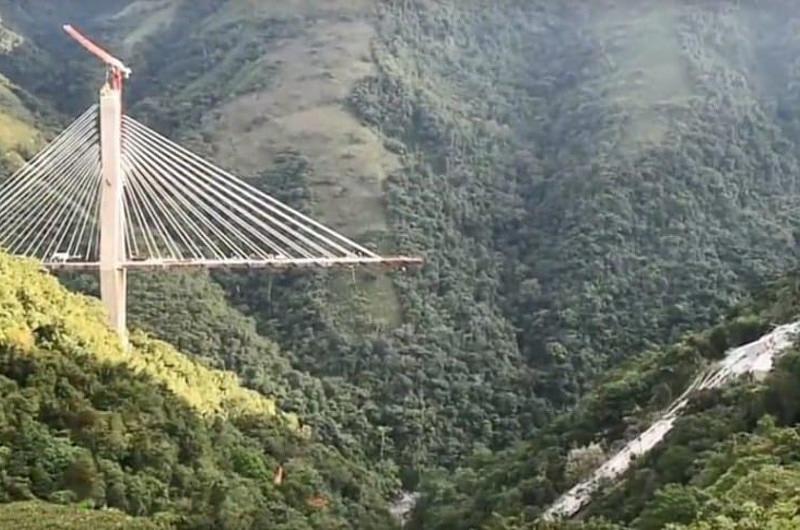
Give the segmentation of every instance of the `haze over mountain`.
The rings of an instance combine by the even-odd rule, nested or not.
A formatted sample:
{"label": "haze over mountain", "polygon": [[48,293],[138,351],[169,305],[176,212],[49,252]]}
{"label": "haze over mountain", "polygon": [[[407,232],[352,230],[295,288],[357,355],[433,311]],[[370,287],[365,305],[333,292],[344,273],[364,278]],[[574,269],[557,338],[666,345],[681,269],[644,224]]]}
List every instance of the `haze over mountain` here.
{"label": "haze over mountain", "polygon": [[[71,381],[77,403],[92,403],[91,426],[115,411],[96,392],[156,423],[165,449],[199,431],[214,486],[194,484],[198,454],[175,448],[166,464],[102,453],[82,423],[74,425],[32,405],[22,415],[48,434],[21,463],[2,457],[19,446],[0,436],[1,500],[83,501],[184,528],[389,528],[387,501],[401,488],[422,491],[411,528],[529,528],[541,511],[619,441],[629,437],[689,384],[696,372],[731,348],[796,317],[796,251],[800,142],[797,13],[789,1],[612,0],[564,2],[537,0],[227,0],[69,0],[41,3],[0,0],[0,178],[9,174],[95,99],[103,68],[63,35],[60,24],[71,21],[125,59],[134,71],[126,96],[126,112],[291,205],[302,209],[356,240],[387,252],[425,255],[421,272],[384,275],[323,272],[300,276],[225,273],[138,275],[131,278],[131,325],[173,345],[170,355],[201,370],[234,371],[239,384],[300,418],[312,436],[290,494],[273,484],[274,472],[289,459],[271,444],[290,435],[263,432],[181,408],[181,419],[166,417],[135,397],[117,396],[100,369],[69,361],[78,324],[53,344],[37,320],[17,315],[0,329],[1,375],[29,391],[12,406],[25,408],[48,392],[26,379],[40,370]],[[699,397],[661,449],[592,504],[589,512],[608,521],[575,523],[578,528],[661,528],[669,522],[693,528],[745,528],[748,520],[792,529],[796,474],[796,356],[790,353],[771,378]],[[103,489],[75,490],[64,474],[82,461]],[[1,308],[26,301],[10,272],[0,275]],[[72,290],[97,293],[93,277],[61,277]],[[130,376],[136,385],[156,386],[166,402],[181,396],[175,387]],[[34,276],[34,268],[2,259],[2,270]],[[737,502],[748,488],[764,489],[751,506]],[[43,472],[32,465],[35,459],[57,462]],[[177,420],[191,426],[183,435],[170,427]],[[100,318],[87,317],[86,328],[100,329]],[[49,444],[70,446],[53,457]],[[5,416],[2,433],[17,427]],[[109,494],[124,483],[123,497]]]}

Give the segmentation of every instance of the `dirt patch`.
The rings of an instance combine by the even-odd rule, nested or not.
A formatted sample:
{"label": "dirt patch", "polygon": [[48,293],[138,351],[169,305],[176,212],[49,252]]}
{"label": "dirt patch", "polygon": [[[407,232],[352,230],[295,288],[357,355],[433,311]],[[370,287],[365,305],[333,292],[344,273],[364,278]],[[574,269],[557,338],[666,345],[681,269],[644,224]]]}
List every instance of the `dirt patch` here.
{"label": "dirt patch", "polygon": [[212,132],[219,160],[246,174],[255,174],[269,166],[276,153],[291,147],[298,149],[311,161],[314,169],[312,188],[319,217],[353,237],[372,230],[383,230],[387,228],[383,203],[383,183],[388,172],[400,166],[396,156],[384,149],[382,139],[352,116],[344,106],[344,101],[356,81],[374,72],[369,57],[369,45],[374,29],[365,21],[323,21],[310,31],[314,39],[300,38],[286,42],[269,53],[254,68],[271,68],[275,80],[270,89],[239,97],[221,107],[203,128]]}
{"label": "dirt patch", "polygon": [[[396,156],[384,148],[382,138],[359,122],[346,108],[345,102],[355,82],[374,72],[370,51],[374,30],[368,19],[343,16],[340,9],[335,17],[319,19],[302,35],[280,42],[251,67],[260,75],[269,75],[268,88],[237,97],[216,109],[203,123],[203,129],[213,140],[216,161],[244,175],[254,175],[271,166],[276,154],[289,148],[298,149],[312,164],[313,174],[310,182],[316,216],[322,221],[348,236],[358,240],[367,233],[386,230],[388,226],[384,204],[384,181],[389,173],[401,165]],[[383,319],[395,325],[399,318],[399,306],[390,281],[381,277],[367,286],[369,299],[375,299]],[[350,2],[347,13],[357,12]]]}
{"label": "dirt patch", "polygon": [[595,29],[604,46],[607,59],[616,71],[610,87],[611,99],[629,113],[629,123],[623,138],[623,149],[636,150],[644,144],[656,144],[662,141],[671,127],[670,108],[687,103],[692,94],[692,87],[678,34],[679,12],[680,7],[669,1],[657,2],[622,2],[604,6],[598,12]]}

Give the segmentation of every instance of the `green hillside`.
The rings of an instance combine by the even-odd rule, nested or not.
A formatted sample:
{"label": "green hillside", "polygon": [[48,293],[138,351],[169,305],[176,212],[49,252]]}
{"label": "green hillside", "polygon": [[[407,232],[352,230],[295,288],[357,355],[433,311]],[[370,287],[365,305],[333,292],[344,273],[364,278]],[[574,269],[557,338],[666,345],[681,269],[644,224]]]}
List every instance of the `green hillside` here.
{"label": "green hillside", "polygon": [[376,477],[334,449],[317,443],[313,432],[301,427],[296,416],[278,411],[274,401],[254,391],[243,389],[233,373],[214,371],[176,352],[172,347],[139,334],[133,335],[131,352],[121,349],[114,333],[106,329],[98,302],[69,292],[31,265],[0,256],[0,468],[0,501],[39,499],[57,503],[83,502],[96,507],[108,507],[174,524],[179,528],[391,528],[381,494],[387,494]]}
{"label": "green hillside", "polygon": [[[40,140],[39,134],[36,128],[36,119],[30,107],[26,103],[20,89],[16,86],[4,75],[0,74],[0,171],[5,172],[14,170],[21,166],[25,159],[31,156],[39,146]],[[0,56],[7,56],[13,54],[24,42],[21,36],[3,26],[0,16]]]}
{"label": "green hillside", "polygon": [[429,475],[422,486],[422,496],[410,529],[572,530],[708,530],[764,528],[796,528],[800,449],[800,343],[778,362],[774,371],[763,381],[743,379],[733,386],[696,394],[663,443],[633,466],[618,484],[607,484],[575,522],[543,524],[537,518],[558,497],[621,447],[620,441],[628,441],[646,429],[711,361],[719,359],[727,349],[755,340],[776,323],[800,319],[800,276],[794,272],[733,311],[723,323],[701,333],[690,334],[673,346],[646,352],[613,371],[568,414],[561,416],[529,442],[496,454],[478,453],[454,475],[443,470]]}
{"label": "green hillside", "polygon": [[[322,451],[344,461],[369,484],[356,494],[332,478],[333,518],[361,510],[371,518],[364,495],[374,492],[378,508],[397,485],[425,491],[414,524],[434,528],[523,526],[567,484],[563,460],[570,450],[617,439],[640,427],[722,347],[792,316],[793,298],[781,295],[738,320],[726,316],[769,281],[796,267],[800,173],[799,16],[789,0],[720,2],[685,0],[440,0],[294,0],[283,2],[244,0],[68,0],[40,10],[31,2],[0,1],[0,175],[7,173],[62,124],[93,102],[103,74],[96,62],[57,31],[60,24],[71,20],[124,57],[134,70],[126,95],[127,112],[274,195],[381,252],[423,255],[427,265],[418,273],[316,273],[298,276],[223,273],[132,276],[131,322],[207,367],[234,372],[246,392],[230,376],[195,374],[200,388],[231,385],[259,404],[259,414],[275,412],[279,434],[296,414],[312,434],[310,467],[323,469]],[[692,460],[692,470],[680,478],[652,469],[592,507],[592,513],[638,529],[660,509],[657,492],[671,484],[694,490],[666,489],[664,502],[699,506],[692,518],[671,520],[701,528],[715,506],[723,517],[739,486],[709,471],[713,459],[747,460],[795,425],[769,397],[784,390],[776,381],[716,395],[696,411],[709,439],[666,451],[662,468]],[[231,406],[224,391],[199,391],[172,373],[192,374],[198,364],[167,360],[170,346],[137,335],[140,361],[126,361],[139,377],[168,374],[163,387],[182,396],[190,413],[208,418]],[[780,498],[791,501],[791,459],[764,463],[783,468]],[[73,290],[96,292],[92,277],[62,277]],[[762,502],[751,515],[758,522],[758,509],[779,517],[783,506]],[[723,456],[740,432],[742,456]],[[256,505],[276,493],[245,490]],[[763,417],[777,416],[774,429]]]}
{"label": "green hillside", "polygon": [[170,528],[166,525],[160,525],[141,518],[134,518],[113,510],[97,511],[89,509],[55,505],[38,502],[18,502],[0,505],[0,526],[4,528],[15,528],[21,530],[160,530]]}

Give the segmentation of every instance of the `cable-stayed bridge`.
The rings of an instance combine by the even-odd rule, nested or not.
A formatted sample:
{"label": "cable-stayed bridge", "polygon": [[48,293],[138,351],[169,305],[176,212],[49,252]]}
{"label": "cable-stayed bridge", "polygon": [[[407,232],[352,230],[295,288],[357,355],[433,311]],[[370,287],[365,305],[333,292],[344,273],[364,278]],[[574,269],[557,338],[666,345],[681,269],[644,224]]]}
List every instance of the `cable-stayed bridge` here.
{"label": "cable-stayed bridge", "polygon": [[22,168],[0,185],[0,246],[12,254],[36,259],[52,270],[100,270],[101,295],[109,314],[110,322],[124,339],[126,331],[126,272],[133,269],[218,268],[256,268],[282,270],[299,267],[350,267],[370,265],[397,268],[421,264],[421,259],[409,257],[383,257],[283,203],[122,113],[122,85],[131,72],[124,64],[68,26],[64,29],[108,66],[107,80],[100,92],[100,103],[89,108]]}
{"label": "cable-stayed bridge", "polygon": [[[384,258],[291,208],[167,139],[128,116],[121,116],[121,179],[120,232],[124,243],[120,257],[126,268],[162,268],[191,266],[260,267],[276,268],[368,264],[404,264],[407,258]],[[0,187],[0,243],[13,254],[36,258],[52,269],[90,269],[99,267],[104,193],[98,106],[93,106],[67,128],[49,145]]]}

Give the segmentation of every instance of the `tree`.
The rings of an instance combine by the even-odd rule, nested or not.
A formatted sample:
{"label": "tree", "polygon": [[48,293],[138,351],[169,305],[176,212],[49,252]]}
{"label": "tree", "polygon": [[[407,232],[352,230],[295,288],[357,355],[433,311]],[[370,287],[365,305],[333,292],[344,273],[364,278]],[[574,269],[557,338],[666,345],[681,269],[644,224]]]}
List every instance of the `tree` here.
{"label": "tree", "polygon": [[570,450],[567,456],[564,473],[566,479],[570,482],[576,482],[585,478],[605,461],[606,455],[602,447],[598,443],[594,442],[586,446],[574,448]]}

